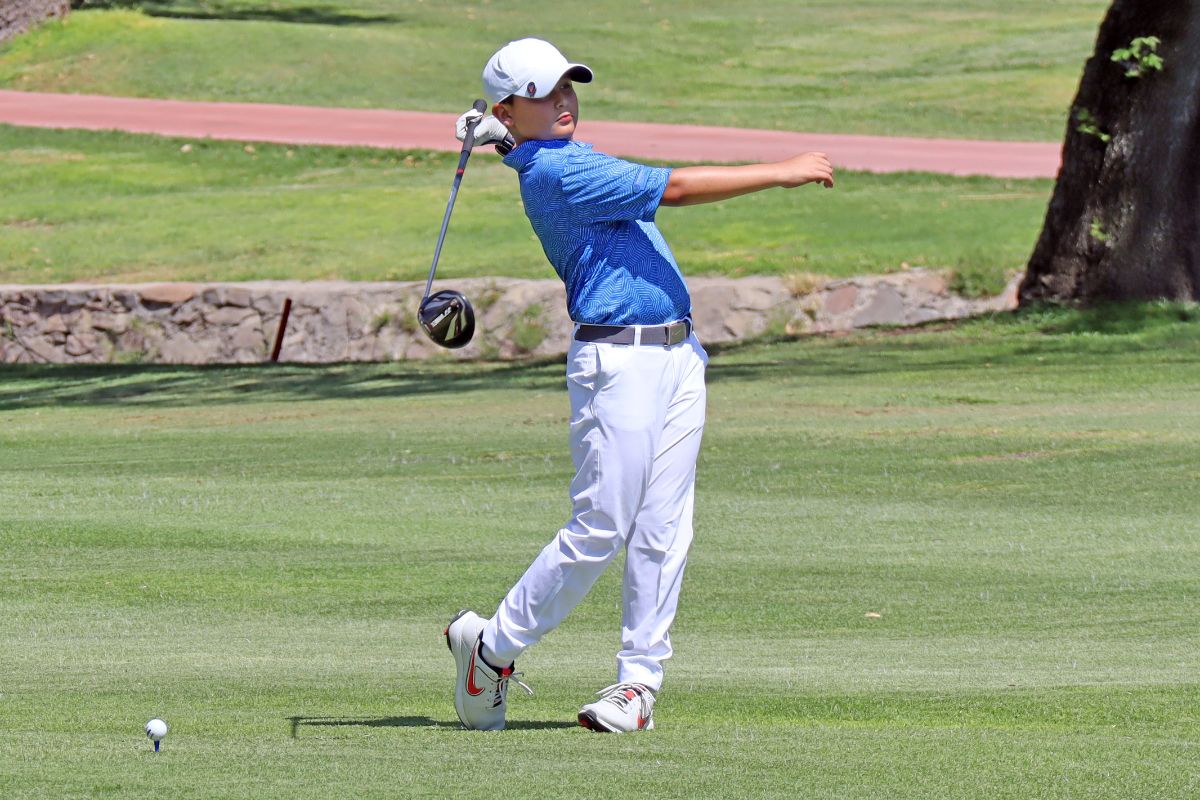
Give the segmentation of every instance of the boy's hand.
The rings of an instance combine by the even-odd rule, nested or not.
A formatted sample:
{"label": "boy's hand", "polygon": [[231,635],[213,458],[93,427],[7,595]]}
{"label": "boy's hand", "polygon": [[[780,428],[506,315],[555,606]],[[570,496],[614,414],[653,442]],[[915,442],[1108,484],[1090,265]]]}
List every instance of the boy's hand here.
{"label": "boy's hand", "polygon": [[778,163],[780,167],[780,185],[786,188],[796,187],[809,183],[819,183],[828,188],[834,187],[833,168],[825,153],[811,152],[799,155]]}
{"label": "boy's hand", "polygon": [[507,128],[497,119],[492,115],[483,116],[477,111],[471,109],[459,117],[456,123],[456,136],[459,141],[463,141],[466,136],[467,125],[473,120],[480,120],[475,129],[475,145],[483,145],[503,142],[509,134]]}

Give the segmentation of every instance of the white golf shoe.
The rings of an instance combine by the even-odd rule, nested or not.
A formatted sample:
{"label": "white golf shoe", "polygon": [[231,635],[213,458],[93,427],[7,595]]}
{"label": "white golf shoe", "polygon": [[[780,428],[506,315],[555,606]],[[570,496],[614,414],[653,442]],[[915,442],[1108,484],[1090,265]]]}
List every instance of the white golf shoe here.
{"label": "white golf shoe", "polygon": [[460,720],[465,728],[479,730],[502,730],[505,726],[506,703],[509,680],[514,680],[532,696],[532,690],[517,678],[512,666],[498,671],[492,669],[479,655],[481,635],[487,621],[471,611],[460,611],[451,621],[444,632],[448,646],[456,661],[457,675],[455,694],[455,707]]}
{"label": "white golf shoe", "polygon": [[598,691],[600,699],[583,706],[578,715],[579,724],[592,731],[603,732],[632,732],[642,730],[652,730],[654,726],[652,715],[656,696],[647,686],[635,683],[620,683]]}

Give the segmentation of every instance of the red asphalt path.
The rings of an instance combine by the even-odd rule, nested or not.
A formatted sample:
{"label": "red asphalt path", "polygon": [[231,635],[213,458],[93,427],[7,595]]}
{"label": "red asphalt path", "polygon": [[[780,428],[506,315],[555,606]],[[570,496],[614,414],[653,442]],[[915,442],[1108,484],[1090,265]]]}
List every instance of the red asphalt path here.
{"label": "red asphalt path", "polygon": [[[122,131],[182,137],[293,144],[365,146],[402,149],[409,148],[456,151],[461,147],[452,134],[456,115],[424,112],[352,109],[240,103],[221,103],[21,92],[0,90],[0,122],[20,126]],[[776,160],[805,151],[824,151],[837,168],[885,173],[907,171],[1020,178],[1056,177],[1060,163],[1061,145],[1054,143],[876,137],[680,125],[585,120],[580,121],[577,139],[593,143],[598,150],[618,156],[676,162],[739,162]]]}

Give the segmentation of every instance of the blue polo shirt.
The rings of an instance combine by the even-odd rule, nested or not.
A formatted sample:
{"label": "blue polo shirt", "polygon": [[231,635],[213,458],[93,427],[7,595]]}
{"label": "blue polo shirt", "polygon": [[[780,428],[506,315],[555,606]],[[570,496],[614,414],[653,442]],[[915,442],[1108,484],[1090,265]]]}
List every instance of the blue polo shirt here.
{"label": "blue polo shirt", "polygon": [[524,208],[548,258],[565,284],[569,316],[576,322],[609,325],[660,324],[680,319],[691,314],[690,295],[671,251],[653,221],[669,178],[670,169],[639,165],[594,152],[591,145],[567,140],[530,140],[513,149],[503,161],[518,172]]}

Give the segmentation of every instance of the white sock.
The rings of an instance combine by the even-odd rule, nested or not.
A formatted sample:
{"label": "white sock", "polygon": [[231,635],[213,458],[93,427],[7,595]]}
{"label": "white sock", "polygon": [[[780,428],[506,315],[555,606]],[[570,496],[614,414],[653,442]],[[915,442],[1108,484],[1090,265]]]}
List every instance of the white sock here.
{"label": "white sock", "polygon": [[501,667],[502,660],[498,658],[490,648],[481,639],[479,653],[484,662],[495,671],[499,671],[512,666],[511,662]]}

